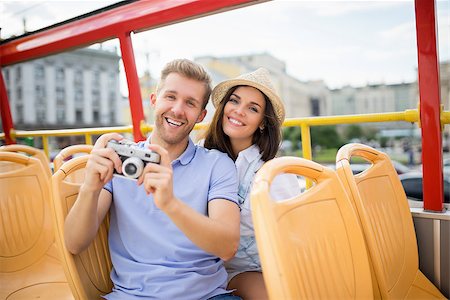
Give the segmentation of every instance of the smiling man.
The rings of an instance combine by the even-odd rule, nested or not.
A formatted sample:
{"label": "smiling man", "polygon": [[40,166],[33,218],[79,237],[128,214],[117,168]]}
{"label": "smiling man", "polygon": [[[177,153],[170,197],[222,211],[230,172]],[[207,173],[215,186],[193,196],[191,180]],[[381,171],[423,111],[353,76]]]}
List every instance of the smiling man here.
{"label": "smiling man", "polygon": [[205,108],[211,92],[210,77],[202,67],[188,60],[176,60],[167,64],[162,73],[156,93],[151,95],[151,104],[154,109],[155,127],[147,141],[139,143],[138,147],[150,149],[160,154],[160,164],[148,163],[137,181],[113,175],[114,169],[121,174],[122,163],[116,152],[106,146],[110,139],[121,140],[121,136],[115,133],[102,135],[97,141],[86,165],[86,175],[77,200],[67,218],[65,226],[65,239],[68,250],[75,254],[84,250],[94,238],[106,214],[110,209],[110,222],[109,243],[113,268],[110,275],[114,285],[112,292],[104,297],[108,299],[241,299],[230,294],[226,289],[227,274],[222,262],[233,257],[239,244],[239,208],[237,204],[237,177],[234,163],[226,154],[194,145],[189,135],[195,124],[202,121],[206,114]]}

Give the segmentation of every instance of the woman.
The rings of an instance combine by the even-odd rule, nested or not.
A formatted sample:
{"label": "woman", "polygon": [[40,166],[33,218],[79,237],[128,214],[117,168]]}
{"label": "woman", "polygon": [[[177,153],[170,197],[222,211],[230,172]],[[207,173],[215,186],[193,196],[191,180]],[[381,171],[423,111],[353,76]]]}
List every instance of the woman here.
{"label": "woman", "polygon": [[[238,195],[241,208],[241,236],[239,248],[235,258],[225,263],[229,276],[228,289],[235,289],[234,294],[245,299],[267,299],[267,294],[263,280],[260,262],[256,244],[250,208],[250,188],[255,174],[265,162],[275,157],[281,143],[281,126],[285,117],[284,105],[271,84],[268,71],[262,67],[255,71],[221,83],[214,88],[211,97],[216,110],[213,119],[205,137],[204,146],[210,149],[217,149],[228,154],[235,161],[240,182]],[[275,178],[271,187],[271,194],[274,199],[285,199],[301,193],[296,176],[291,174],[285,174]]]}

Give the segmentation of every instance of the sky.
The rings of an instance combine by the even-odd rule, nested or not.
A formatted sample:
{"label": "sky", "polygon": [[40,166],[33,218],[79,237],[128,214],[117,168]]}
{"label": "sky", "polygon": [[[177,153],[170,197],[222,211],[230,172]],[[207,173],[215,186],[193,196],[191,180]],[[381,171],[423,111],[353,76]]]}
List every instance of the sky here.
{"label": "sky", "polygon": [[[139,75],[148,70],[155,77],[159,76],[159,71],[165,63],[173,59],[182,57],[192,59],[201,56],[225,56],[246,55],[265,52],[285,62],[287,73],[301,81],[322,80],[331,88],[339,88],[346,85],[361,86],[368,84],[411,82],[417,79],[417,58],[414,7],[414,1],[310,1],[276,0],[160,28],[133,35],[133,42]],[[2,38],[23,33],[23,20],[25,17],[27,30],[35,30],[113,3],[116,1],[15,1],[1,0],[0,5],[0,33]],[[450,0],[436,0],[438,26],[439,52],[440,61],[450,61]],[[117,39],[103,44],[103,48],[112,49],[119,46]]]}

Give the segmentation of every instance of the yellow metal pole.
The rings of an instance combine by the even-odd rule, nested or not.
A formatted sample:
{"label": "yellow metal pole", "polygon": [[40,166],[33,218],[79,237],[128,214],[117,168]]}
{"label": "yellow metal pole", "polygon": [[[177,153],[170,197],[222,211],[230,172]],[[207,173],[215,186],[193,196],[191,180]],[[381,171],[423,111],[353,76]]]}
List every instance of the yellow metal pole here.
{"label": "yellow metal pole", "polygon": [[48,158],[50,158],[49,153],[49,149],[48,136],[42,136],[42,140],[44,153],[45,153]]}
{"label": "yellow metal pole", "polygon": [[[312,160],[311,138],[310,133],[310,128],[307,124],[302,124],[301,127],[301,134],[302,148],[303,158],[307,159]],[[309,189],[312,185],[312,181],[308,178],[306,178],[306,188]]]}
{"label": "yellow metal pole", "polygon": [[85,135],[85,143],[89,145],[90,145],[94,144],[92,142],[92,135],[88,133],[86,134]]}

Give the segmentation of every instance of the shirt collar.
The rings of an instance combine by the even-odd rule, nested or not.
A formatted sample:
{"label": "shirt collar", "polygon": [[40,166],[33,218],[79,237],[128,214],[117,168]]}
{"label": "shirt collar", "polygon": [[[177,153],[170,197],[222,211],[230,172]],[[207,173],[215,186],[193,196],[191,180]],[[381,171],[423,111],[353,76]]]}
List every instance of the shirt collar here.
{"label": "shirt collar", "polygon": [[[196,147],[190,137],[189,136],[188,144],[187,148],[185,150],[178,158],[173,161],[172,160],[172,165],[176,163],[178,160],[181,164],[182,165],[186,165],[190,163],[194,157],[195,156],[196,148]],[[149,136],[145,143],[145,144],[146,149],[149,144],[150,144],[151,136],[150,134]]]}
{"label": "shirt collar", "polygon": [[[246,149],[241,151],[238,155],[237,161],[238,160],[245,159],[248,163],[252,162],[260,153],[260,151],[259,147],[255,144],[252,145]],[[240,158],[242,159],[239,159]]]}

